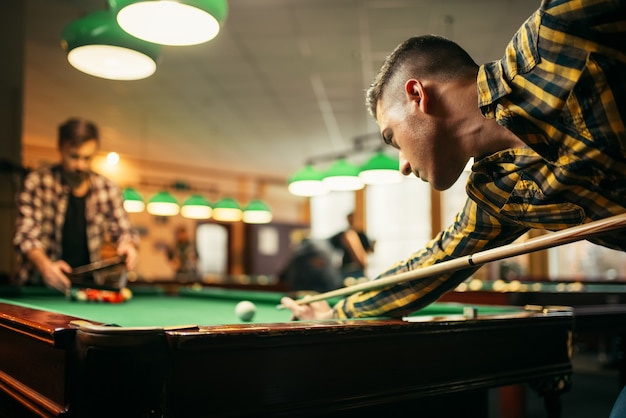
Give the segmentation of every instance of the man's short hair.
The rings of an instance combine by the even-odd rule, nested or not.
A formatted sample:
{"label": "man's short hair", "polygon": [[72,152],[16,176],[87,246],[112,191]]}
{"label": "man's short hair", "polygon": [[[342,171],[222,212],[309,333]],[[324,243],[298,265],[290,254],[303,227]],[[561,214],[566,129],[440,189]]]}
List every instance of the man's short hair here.
{"label": "man's short hair", "polygon": [[58,131],[58,146],[60,150],[64,144],[69,144],[70,146],[77,147],[90,140],[94,140],[99,141],[99,134],[97,126],[93,122],[80,118],[71,118],[59,126]]}
{"label": "man's short hair", "polygon": [[376,107],[385,92],[386,87],[391,84],[395,77],[428,79],[443,82],[455,78],[475,74],[478,66],[465,50],[454,42],[443,37],[435,35],[425,35],[410,38],[398,45],[394,50],[385,60],[381,68],[366,93],[366,106],[371,115],[376,119]]}

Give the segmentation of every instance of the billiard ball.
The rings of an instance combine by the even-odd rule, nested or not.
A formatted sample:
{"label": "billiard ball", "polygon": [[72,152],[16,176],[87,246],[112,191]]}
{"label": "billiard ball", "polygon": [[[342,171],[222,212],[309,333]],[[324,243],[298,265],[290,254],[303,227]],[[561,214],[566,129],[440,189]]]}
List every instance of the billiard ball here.
{"label": "billiard ball", "polygon": [[483,285],[483,284],[482,280],[474,278],[473,280],[472,278],[468,285],[469,289],[473,291],[477,291],[481,289]]}
{"label": "billiard ball", "polygon": [[567,290],[574,292],[578,292],[582,291],[584,286],[583,285],[581,282],[574,282],[567,285]]}
{"label": "billiard ball", "polygon": [[507,289],[511,292],[517,292],[519,291],[521,286],[521,282],[518,280],[512,280],[509,284],[509,289]]}
{"label": "billiard ball", "polygon": [[508,286],[504,280],[499,279],[495,281],[494,280],[492,287],[493,290],[499,292],[505,292],[508,290]]}
{"label": "billiard ball", "polygon": [[345,287],[349,287],[355,285],[357,282],[356,278],[349,276],[344,279],[343,283]]}
{"label": "billiard ball", "polygon": [[129,300],[131,299],[133,295],[131,290],[130,289],[125,287],[126,288],[122,288],[119,292],[121,296],[122,296],[124,300]]}
{"label": "billiard ball", "polygon": [[73,289],[68,289],[66,292],[66,297],[68,300],[75,301],[82,301],[86,300],[86,296],[84,292],[85,291],[75,289],[71,288]]}
{"label": "billiard ball", "polygon": [[235,313],[240,320],[247,322],[252,320],[256,312],[256,307],[252,302],[248,301],[241,301],[236,305],[235,309]]}
{"label": "billiard ball", "polygon": [[468,287],[466,283],[464,282],[463,282],[458,285],[457,286],[454,290],[454,291],[459,292],[463,292],[467,291]]}

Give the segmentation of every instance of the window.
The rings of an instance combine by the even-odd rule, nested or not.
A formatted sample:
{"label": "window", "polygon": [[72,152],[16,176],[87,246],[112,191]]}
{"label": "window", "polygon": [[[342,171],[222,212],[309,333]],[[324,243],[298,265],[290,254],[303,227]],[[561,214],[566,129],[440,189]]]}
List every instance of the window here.
{"label": "window", "polygon": [[228,252],[229,248],[228,235],[228,228],[222,225],[210,223],[199,224],[196,233],[196,240],[199,259],[198,268],[201,275],[212,274],[226,274],[228,269]]}

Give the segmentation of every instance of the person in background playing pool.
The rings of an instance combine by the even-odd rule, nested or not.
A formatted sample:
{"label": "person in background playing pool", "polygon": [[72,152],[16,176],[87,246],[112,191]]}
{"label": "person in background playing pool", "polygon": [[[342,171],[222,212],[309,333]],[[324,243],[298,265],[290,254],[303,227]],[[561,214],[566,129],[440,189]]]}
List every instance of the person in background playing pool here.
{"label": "person in background playing pool", "polygon": [[[626,212],[626,0],[588,1],[554,1],[544,0],[510,41],[501,60],[478,66],[459,45],[442,37],[429,35],[411,38],[400,44],[386,60],[365,96],[369,112],[377,121],[384,142],[398,149],[403,175],[413,173],[437,190],[446,190],[457,180],[470,157],[476,159],[466,187],[468,197],[452,225],[442,231],[421,250],[390,268],[378,278],[426,266],[510,243],[530,229],[559,230]],[[341,300],[332,309],[325,301],[299,306],[289,297],[281,302],[293,312],[295,318],[312,319],[382,316],[401,316],[430,304],[470,276],[476,269],[468,268],[444,275],[354,294]],[[626,231],[590,238],[594,243],[618,250],[626,250]]]}
{"label": "person in background playing pool", "polygon": [[331,245],[335,248],[342,251],[342,256],[341,271],[343,278],[352,277],[358,279],[365,276],[365,270],[367,266],[367,262],[368,254],[374,251],[375,241],[370,240],[368,236],[363,231],[357,230],[354,224],[354,213],[349,213],[346,217],[348,225],[347,229],[336,234],[329,238]]}
{"label": "person in background playing pool", "polygon": [[175,228],[175,241],[173,246],[167,249],[167,258],[176,274],[176,278],[181,280],[194,281],[199,279],[197,266],[198,262],[198,253],[195,244],[190,238],[186,227],[182,225]]}
{"label": "person in background playing pool", "polygon": [[91,162],[99,147],[99,135],[96,125],[84,119],[74,118],[65,122],[58,128],[58,149],[60,153],[60,164],[28,173],[18,197],[18,212],[13,243],[18,251],[19,263],[18,281],[22,284],[44,284],[65,293],[71,287],[67,275],[75,267],[99,260],[101,247],[107,238],[115,243],[118,255],[126,255],[127,268],[132,268],[136,262],[138,237],[132,228],[122,204],[123,200],[119,188],[107,178],[91,171]]}
{"label": "person in background playing pool", "polygon": [[330,249],[325,246],[320,241],[316,241],[310,237],[310,231],[306,230],[294,230],[290,235],[292,247],[291,253],[285,264],[278,274],[280,281],[285,284],[290,292],[295,292],[310,291],[322,293],[342,287],[342,278],[340,272],[333,264],[331,258]]}

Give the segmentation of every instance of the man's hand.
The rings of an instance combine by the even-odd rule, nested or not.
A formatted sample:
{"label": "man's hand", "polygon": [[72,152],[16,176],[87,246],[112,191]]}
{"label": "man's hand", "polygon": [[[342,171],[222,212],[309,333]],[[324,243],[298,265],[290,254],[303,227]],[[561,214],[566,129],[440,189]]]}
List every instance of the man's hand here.
{"label": "man's hand", "polygon": [[71,266],[62,260],[53,261],[48,258],[44,251],[39,248],[35,248],[26,254],[27,258],[34,264],[41,275],[43,282],[48,286],[58,290],[63,293],[65,293],[71,288],[71,283],[66,274],[71,272],[72,270]]}
{"label": "man's hand", "polygon": [[71,283],[66,274],[71,272],[72,270],[69,264],[62,260],[57,260],[57,261],[45,263],[42,269],[40,270],[44,283],[48,286],[58,290],[63,293],[65,293],[71,288]]}
{"label": "man's hand", "polygon": [[281,300],[281,304],[293,312],[293,319],[308,320],[316,319],[320,320],[325,319],[332,319],[333,311],[329,304],[325,301],[320,301],[302,305],[298,304],[292,299],[284,296]]}
{"label": "man's hand", "polygon": [[133,270],[136,265],[137,261],[137,250],[134,244],[128,241],[124,241],[119,244],[117,250],[117,255],[126,255],[126,266],[128,270]]}

